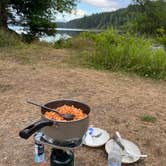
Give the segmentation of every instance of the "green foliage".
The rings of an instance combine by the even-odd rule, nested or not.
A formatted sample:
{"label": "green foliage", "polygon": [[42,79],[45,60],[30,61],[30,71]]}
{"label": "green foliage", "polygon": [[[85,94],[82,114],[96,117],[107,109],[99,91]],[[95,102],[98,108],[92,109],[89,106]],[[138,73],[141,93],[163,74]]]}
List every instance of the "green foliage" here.
{"label": "green foliage", "polygon": [[3,30],[0,30],[0,47],[7,47],[11,46],[18,47],[22,47],[23,45],[23,44],[20,39],[16,34],[10,33]]}
{"label": "green foliage", "polygon": [[152,122],[152,123],[156,122],[157,118],[156,120],[156,117],[149,115],[144,115],[140,117],[141,120],[145,122]]}
{"label": "green foliage", "polygon": [[82,49],[80,50],[85,49],[89,49],[89,47],[94,47],[94,41],[96,37],[93,33],[85,32],[82,33],[76,37],[75,38],[71,38],[66,40],[65,39],[61,39],[54,43],[54,47],[58,49],[59,48],[68,48],[79,49],[77,50]]}
{"label": "green foliage", "polygon": [[68,48],[72,47],[71,39],[65,39],[67,40],[63,39],[61,39],[57,41],[54,43],[54,48],[58,49],[63,48]]}
{"label": "green foliage", "polygon": [[149,0],[134,0],[138,6],[141,8],[138,8],[140,12],[138,13],[140,13],[137,17],[134,24],[134,29],[135,29],[139,32],[149,34],[156,34],[159,29],[161,30],[161,29],[166,32],[166,1],[164,0],[159,0],[155,1]]}
{"label": "green foliage", "polygon": [[21,26],[25,27],[25,28],[28,33],[28,41],[31,39],[38,37],[44,34],[51,35],[52,35],[56,32],[55,27],[56,29],[55,19],[54,17],[56,16],[57,12],[64,12],[62,11],[70,12],[75,5],[76,0],[25,0],[4,0],[0,1],[0,27],[2,27],[7,30],[7,24],[12,24]]}
{"label": "green foliage", "polygon": [[58,23],[58,27],[75,28],[87,28],[91,29],[95,28],[99,29],[103,29],[107,28],[111,26],[115,28],[122,29],[123,26],[128,22],[134,19],[135,19],[136,15],[137,15],[137,11],[134,9],[137,7],[132,5],[127,8],[123,9],[120,9],[116,11],[111,12],[107,12],[94,14],[90,16],[86,16],[80,19],[76,19],[68,22],[66,23]]}
{"label": "green foliage", "polygon": [[156,29],[156,32],[158,36],[164,37],[166,33],[166,29],[162,28],[164,27],[159,27],[161,28]]}
{"label": "green foliage", "polygon": [[[86,43],[90,42],[93,44],[87,44],[86,47],[82,47],[82,50],[77,57],[81,59],[82,63],[87,64],[87,65],[97,69],[103,69],[115,71],[123,71],[135,73],[142,76],[149,77],[157,79],[166,79],[166,54],[163,49],[159,49],[153,50],[151,47],[152,43],[150,39],[146,39],[143,37],[133,36],[129,34],[121,35],[111,29],[97,35],[93,35],[85,34],[84,42],[78,37],[72,40],[73,45],[78,45],[78,39],[79,41],[79,45],[82,46]],[[89,49],[89,51],[85,51]]]}
{"label": "green foliage", "polygon": [[162,37],[157,37],[157,41],[162,45],[165,47],[165,51],[166,49],[166,36],[160,36]]}
{"label": "green foliage", "polygon": [[127,8],[116,10],[118,11],[100,13],[91,15],[92,16],[86,16],[80,19],[77,19],[70,21],[66,23],[58,23],[58,27],[73,28],[87,28],[91,29],[95,28],[101,29],[105,29],[111,26],[119,30],[119,32],[129,32],[127,31],[151,35],[162,33],[166,34],[166,1],[164,0],[158,0],[154,1],[150,0],[132,0],[136,3],[131,5],[130,4]]}

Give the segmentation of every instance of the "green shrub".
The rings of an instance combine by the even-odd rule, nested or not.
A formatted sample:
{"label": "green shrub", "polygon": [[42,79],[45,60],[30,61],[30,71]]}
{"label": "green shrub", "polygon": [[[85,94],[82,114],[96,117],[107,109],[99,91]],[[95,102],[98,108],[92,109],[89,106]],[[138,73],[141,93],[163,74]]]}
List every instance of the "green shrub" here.
{"label": "green shrub", "polygon": [[70,48],[71,46],[71,40],[70,39],[64,40],[66,39],[61,39],[57,41],[54,43],[54,48],[58,49],[63,48]]}
{"label": "green shrub", "polygon": [[[84,60],[83,64],[87,64],[88,66],[93,67],[97,69],[104,69],[117,71],[117,70],[136,73],[142,76],[154,78],[159,79],[166,79],[166,53],[163,48],[154,50],[151,47],[152,41],[143,37],[135,36],[128,34],[121,35],[111,29],[102,33],[95,35],[84,34],[78,37],[71,40],[72,46],[74,45],[78,47],[84,51],[84,55],[83,53],[77,56],[82,61]],[[89,47],[92,49],[89,52],[85,51],[85,47],[87,51]],[[92,42],[93,44],[88,43],[88,41]]]}
{"label": "green shrub", "polygon": [[92,33],[86,32],[84,32],[79,35],[73,38],[67,39],[61,39],[54,43],[54,47],[58,49],[61,48],[66,48],[81,49],[87,49],[91,47],[92,46],[93,46],[95,38],[95,35]]}
{"label": "green shrub", "polygon": [[165,47],[165,51],[166,49],[166,36],[161,36],[163,37],[159,37],[158,36],[157,41]]}

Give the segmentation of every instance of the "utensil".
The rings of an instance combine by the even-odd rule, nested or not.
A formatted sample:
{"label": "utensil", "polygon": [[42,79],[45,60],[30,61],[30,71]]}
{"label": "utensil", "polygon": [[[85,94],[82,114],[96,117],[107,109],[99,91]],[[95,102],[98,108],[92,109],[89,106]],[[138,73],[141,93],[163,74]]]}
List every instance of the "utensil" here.
{"label": "utensil", "polygon": [[117,146],[118,144],[120,148],[121,148],[124,152],[125,148],[119,140],[115,134],[112,138],[117,144]]}
{"label": "utensil", "polygon": [[61,117],[65,119],[66,120],[73,120],[75,116],[72,114],[62,114],[55,110],[47,107],[43,105],[35,103],[31,101],[27,101],[27,103],[40,107],[50,111],[52,111],[59,115]]}
{"label": "utensil", "polygon": [[87,105],[81,102],[70,100],[55,100],[57,101],[52,101],[45,104],[44,106],[48,107],[52,109],[53,108],[55,109],[64,105],[74,106],[74,107],[82,110],[87,116],[84,118],[79,120],[67,121],[58,121],[50,119],[44,116],[45,112],[47,112],[47,110],[43,108],[41,108],[41,119],[22,130],[21,130],[19,134],[21,138],[27,139],[33,134],[37,131],[40,130],[45,135],[59,142],[66,142],[74,140],[78,140],[82,139],[86,132],[88,128],[89,124],[89,119],[90,107]]}
{"label": "utensil", "polygon": [[[126,164],[130,164],[135,162],[139,160],[140,158],[141,153],[139,148],[134,142],[124,139],[123,138],[123,142],[122,142],[126,149],[127,149],[133,154],[135,155],[133,157],[129,157],[126,152],[121,149],[121,152],[120,152],[122,156],[122,163]],[[105,146],[105,149],[107,153],[108,155],[113,147],[114,147],[115,141],[112,139],[108,141]]]}
{"label": "utensil", "polygon": [[113,135],[113,139],[117,144],[117,145],[126,153],[121,155],[123,156],[127,156],[133,158],[133,154],[132,156],[131,154],[127,152],[125,148],[119,140],[116,134],[114,137]]}
{"label": "utensil", "polygon": [[132,156],[129,152],[127,152],[125,148],[122,144],[116,134],[115,136],[114,134],[113,139],[117,144],[118,146],[119,144],[119,147],[126,153],[121,155],[123,156],[127,156],[133,158],[133,154]]}
{"label": "utensil", "polygon": [[[133,153],[131,157],[136,157],[147,158],[149,156],[147,155],[142,154],[140,155],[135,155]],[[122,156],[127,156],[125,155],[127,154],[123,154]],[[130,155],[127,155],[128,156],[130,157]]]}
{"label": "utensil", "polygon": [[115,140],[115,141],[122,149],[128,156],[133,158],[133,155],[127,150],[129,149],[126,149],[124,145],[122,143],[122,138],[119,132],[116,132],[115,137],[116,135]]}
{"label": "utensil", "polygon": [[116,132],[115,136],[117,137],[115,137],[116,143],[119,143],[117,144],[121,147],[124,152],[126,152],[126,153],[128,156],[133,158],[133,155],[127,150],[129,149],[126,149],[124,145],[122,143],[122,138],[119,132]]}
{"label": "utensil", "polygon": [[146,155],[142,155],[144,154],[137,155],[133,154],[126,148],[125,147],[122,143],[122,138],[119,132],[116,132],[115,136],[113,138],[114,141],[120,146],[123,151],[125,151],[125,152],[127,156],[132,158],[137,157],[141,157],[144,158],[142,157],[146,158],[148,156]]}

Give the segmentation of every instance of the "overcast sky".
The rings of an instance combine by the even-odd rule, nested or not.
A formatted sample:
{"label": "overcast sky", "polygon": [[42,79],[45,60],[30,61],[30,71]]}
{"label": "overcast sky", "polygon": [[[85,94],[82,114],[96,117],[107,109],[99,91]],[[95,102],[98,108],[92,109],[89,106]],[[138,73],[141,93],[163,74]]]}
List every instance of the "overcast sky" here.
{"label": "overcast sky", "polygon": [[98,13],[106,11],[114,11],[120,8],[123,8],[128,6],[132,1],[133,0],[80,0],[80,1],[77,5],[76,9],[72,11],[72,14],[69,14],[65,13],[62,15],[63,14],[58,14],[57,17],[57,21],[68,21],[76,18],[80,18],[86,15],[90,15],[94,13]]}

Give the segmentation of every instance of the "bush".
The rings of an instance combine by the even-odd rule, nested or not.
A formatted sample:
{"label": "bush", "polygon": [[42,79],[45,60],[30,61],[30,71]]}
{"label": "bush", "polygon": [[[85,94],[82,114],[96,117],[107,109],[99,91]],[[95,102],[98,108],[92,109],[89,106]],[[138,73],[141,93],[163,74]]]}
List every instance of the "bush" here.
{"label": "bush", "polygon": [[54,47],[58,49],[61,48],[66,48],[81,49],[87,49],[93,46],[94,45],[95,35],[92,33],[86,32],[84,32],[79,35],[73,38],[65,39],[61,39],[54,43]]}
{"label": "bush", "polygon": [[160,44],[164,46],[164,47],[166,51],[166,36],[161,36],[163,37],[158,37],[157,40]]}
{"label": "bush", "polygon": [[54,43],[54,48],[58,49],[63,48],[70,48],[71,46],[71,40],[69,39],[64,40],[66,39],[61,39],[57,41]]}
{"label": "bush", "polygon": [[95,52],[93,52],[93,54],[89,52],[89,53],[90,54],[85,56],[85,60],[93,67],[99,69],[118,70],[137,73],[138,75],[159,79],[166,79],[166,54],[164,50],[162,49],[152,50],[151,47],[151,42],[149,39],[145,39],[144,37],[133,36],[129,34],[121,35],[118,34],[111,29],[97,35],[96,36],[93,40],[96,42],[95,47]]}

